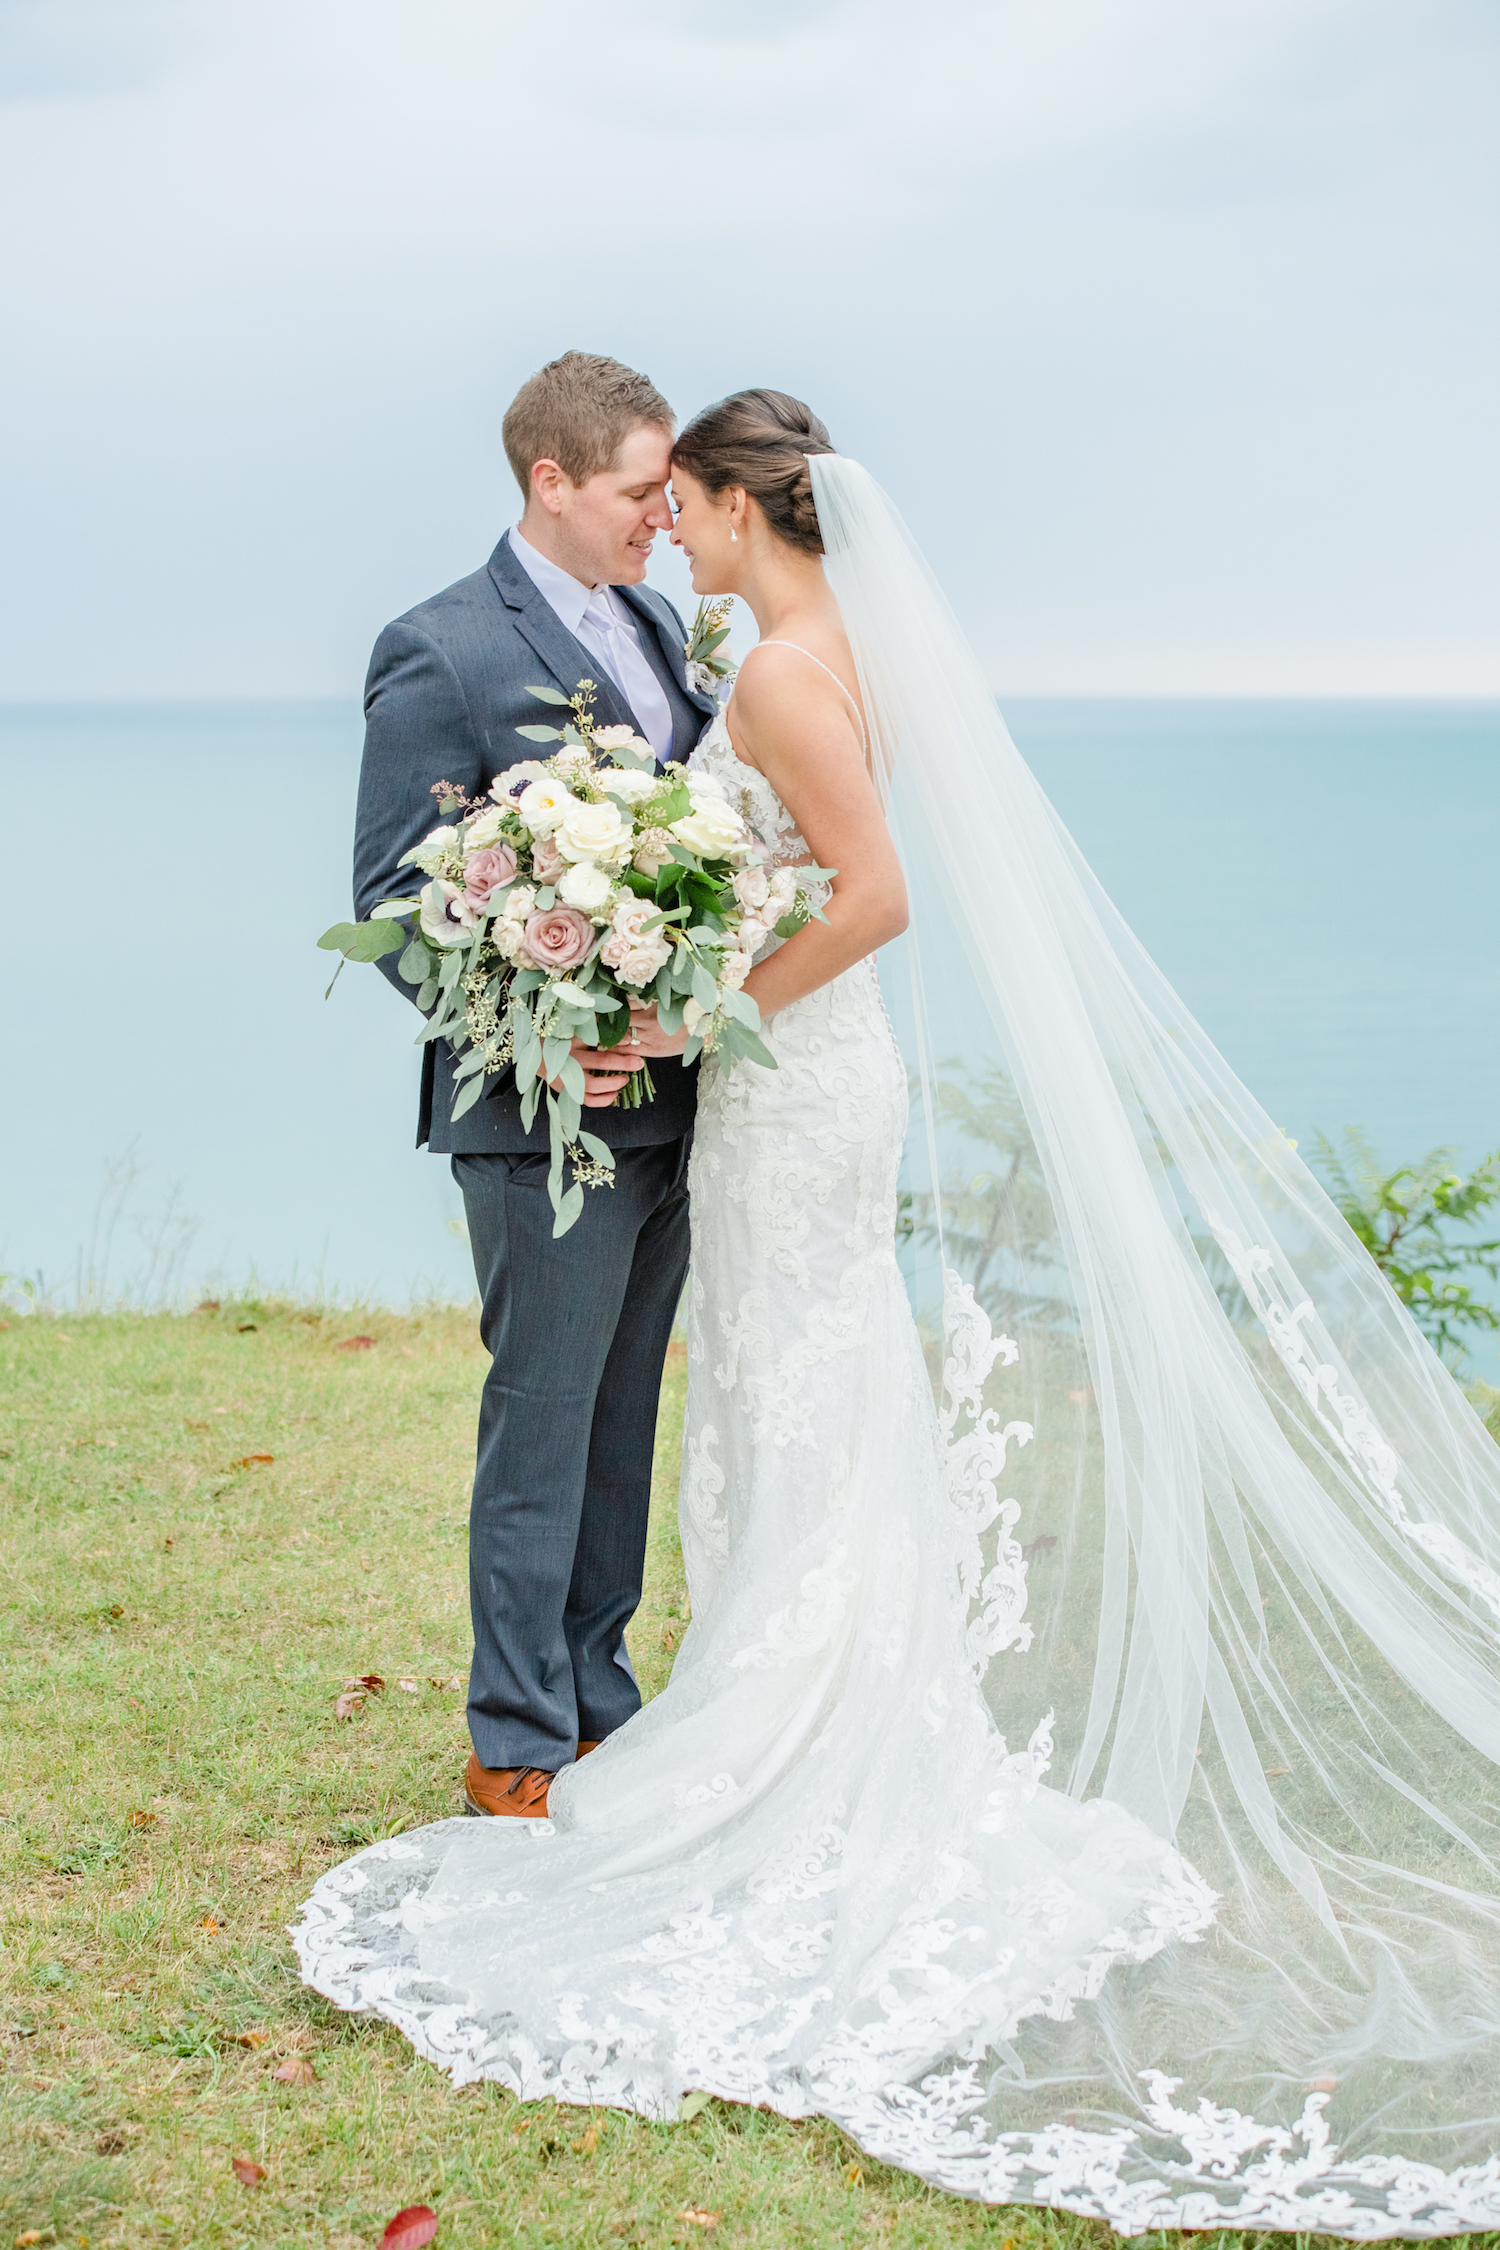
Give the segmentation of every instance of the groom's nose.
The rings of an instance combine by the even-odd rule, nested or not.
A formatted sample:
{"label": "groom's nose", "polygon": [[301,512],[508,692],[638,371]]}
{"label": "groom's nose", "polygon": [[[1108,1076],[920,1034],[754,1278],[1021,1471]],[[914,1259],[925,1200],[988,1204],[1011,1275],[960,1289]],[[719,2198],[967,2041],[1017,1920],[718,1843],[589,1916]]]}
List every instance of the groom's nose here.
{"label": "groom's nose", "polygon": [[670,529],[674,521],[664,486],[653,498],[643,520],[654,530]]}

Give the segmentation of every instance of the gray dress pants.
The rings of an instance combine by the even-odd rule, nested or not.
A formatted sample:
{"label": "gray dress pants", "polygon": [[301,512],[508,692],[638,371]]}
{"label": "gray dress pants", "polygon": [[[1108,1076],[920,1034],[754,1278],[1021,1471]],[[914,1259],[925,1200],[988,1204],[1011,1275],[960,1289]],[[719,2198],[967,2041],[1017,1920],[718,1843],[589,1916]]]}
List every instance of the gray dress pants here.
{"label": "gray dress pants", "polygon": [[688,1137],[616,1151],[615,1185],[587,1191],[584,1211],[569,1233],[554,1242],[546,1152],[455,1155],[451,1171],[464,1196],[482,1310],[480,1331],[493,1360],[482,1393],[470,1526],[470,1586],[474,1644],[467,1714],[475,1752],[484,1767],[558,1769],[574,1760],[578,1739],[602,1739],[641,1706],[623,1637],[641,1595],[658,1398],[665,1353],[689,1261]]}

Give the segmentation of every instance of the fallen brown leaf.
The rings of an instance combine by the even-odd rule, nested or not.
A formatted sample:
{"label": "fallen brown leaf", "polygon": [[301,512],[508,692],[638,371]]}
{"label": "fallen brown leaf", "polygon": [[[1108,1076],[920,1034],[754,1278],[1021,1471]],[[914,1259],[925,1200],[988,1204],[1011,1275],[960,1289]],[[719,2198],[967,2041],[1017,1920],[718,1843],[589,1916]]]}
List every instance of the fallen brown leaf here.
{"label": "fallen brown leaf", "polygon": [[258,1332],[257,1323],[246,1323],[238,1324],[237,1333],[253,1333]]}
{"label": "fallen brown leaf", "polygon": [[722,2213],[716,2211],[711,2211],[689,2205],[683,2210],[682,2218],[692,2224],[707,2228],[717,2227]]}
{"label": "fallen brown leaf", "polygon": [[17,2234],[14,2240],[18,2248],[38,2244],[55,2238],[54,2230],[50,2227],[43,2229],[29,2229]]}
{"label": "fallen brown leaf", "polygon": [[174,1548],[175,1542],[173,1537],[169,1535],[164,1538],[163,1545],[165,1551],[170,1551]]}
{"label": "fallen brown leaf", "polygon": [[209,1934],[220,1934],[221,1926],[215,1916],[210,1913],[203,1916],[199,1926]]}
{"label": "fallen brown leaf", "polygon": [[292,2057],[284,2061],[273,2073],[274,2080],[291,2085],[307,2085],[317,2083],[317,2074],[313,2064],[304,2058]]}
{"label": "fallen brown leaf", "polygon": [[220,1300],[204,1300],[196,1306],[195,1311],[199,1313],[217,1312],[220,1308]]}
{"label": "fallen brown leaf", "polygon": [[1290,1775],[1291,1769],[1283,1768],[1270,1768],[1264,1770],[1267,1778],[1284,1778]]}
{"label": "fallen brown leaf", "polygon": [[269,2034],[260,2030],[252,2030],[236,2035],[236,2043],[252,2050],[257,2049],[269,2043]]}
{"label": "fallen brown leaf", "polygon": [[434,2238],[438,2224],[437,2216],[428,2206],[410,2206],[399,2212],[388,2222],[381,2239],[381,2250],[420,2250]]}
{"label": "fallen brown leaf", "polygon": [[383,1692],[386,1683],[383,1677],[372,1672],[366,1675],[346,1677],[343,1684],[346,1690],[362,1690],[367,1693],[376,1694]]}
{"label": "fallen brown leaf", "polygon": [[363,1708],[367,1698],[363,1693],[346,1691],[337,1697],[334,1704],[334,1716],[336,1721],[351,1721]]}
{"label": "fallen brown leaf", "polygon": [[258,1464],[271,1464],[275,1457],[268,1453],[258,1452],[241,1457],[229,1465],[234,1468],[247,1469]]}
{"label": "fallen brown leaf", "polygon": [[426,1683],[440,1689],[457,1690],[465,1685],[462,1675],[455,1674],[447,1677],[429,1676]]}
{"label": "fallen brown leaf", "polygon": [[246,2155],[236,2154],[231,2159],[231,2168],[236,2178],[246,2187],[258,2185],[266,2176],[266,2168]]}
{"label": "fallen brown leaf", "polygon": [[843,2176],[845,2185],[851,2188],[861,2184],[863,2176],[862,2168],[858,2162],[852,2162],[845,2166]]}
{"label": "fallen brown leaf", "polygon": [[358,1335],[342,1341],[335,1345],[335,1350],[342,1352],[358,1351],[375,1347],[377,1339],[368,1335]]}
{"label": "fallen brown leaf", "polygon": [[128,1814],[128,1825],[134,1829],[144,1829],[156,1824],[158,1816],[152,1811],[141,1809],[135,1809]]}
{"label": "fallen brown leaf", "polygon": [[1311,2092],[1331,2093],[1337,2089],[1338,2079],[1332,2075],[1325,2075],[1311,2081],[1307,2090]]}
{"label": "fallen brown leaf", "polygon": [[580,2138],[572,2143],[574,2153],[592,2155],[597,2147],[601,2135],[605,2128],[603,2122],[593,2122]]}
{"label": "fallen brown leaf", "polygon": [[663,1649],[669,1652],[674,1651],[677,1645],[676,1631],[672,1624],[667,1624],[662,1627],[661,1640]]}

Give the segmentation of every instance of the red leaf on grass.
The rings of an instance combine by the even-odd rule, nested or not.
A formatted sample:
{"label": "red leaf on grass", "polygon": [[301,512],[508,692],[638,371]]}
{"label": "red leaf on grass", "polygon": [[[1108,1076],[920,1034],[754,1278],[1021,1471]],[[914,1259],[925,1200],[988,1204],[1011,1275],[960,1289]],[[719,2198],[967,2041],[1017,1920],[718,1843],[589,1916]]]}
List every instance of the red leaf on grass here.
{"label": "red leaf on grass", "polygon": [[386,1683],[383,1677],[372,1672],[366,1675],[347,1677],[343,1683],[346,1690],[362,1690],[368,1693],[377,1694],[383,1692]]}
{"label": "red leaf on grass", "polygon": [[334,1348],[341,1352],[348,1352],[374,1348],[377,1340],[372,1336],[360,1334],[340,1342]]}
{"label": "red leaf on grass", "polygon": [[272,2073],[274,2080],[291,2085],[307,2085],[317,2083],[317,2073],[312,2063],[304,2058],[290,2057]]}
{"label": "red leaf on grass", "polygon": [[230,1467],[246,1469],[258,1464],[271,1464],[275,1458],[270,1453],[258,1452],[241,1457],[232,1463]]}
{"label": "red leaf on grass", "polygon": [[266,2176],[266,2168],[245,2155],[236,2154],[231,2158],[231,2168],[236,2178],[246,2187],[258,2185]]}
{"label": "red leaf on grass", "polygon": [[131,1810],[128,1816],[128,1825],[133,1829],[144,1829],[156,1824],[157,1816],[153,1811],[142,1809]]}
{"label": "red leaf on grass", "polygon": [[420,2250],[433,2239],[438,2227],[437,2215],[428,2206],[410,2206],[397,2213],[388,2223],[381,2239],[381,2250]]}

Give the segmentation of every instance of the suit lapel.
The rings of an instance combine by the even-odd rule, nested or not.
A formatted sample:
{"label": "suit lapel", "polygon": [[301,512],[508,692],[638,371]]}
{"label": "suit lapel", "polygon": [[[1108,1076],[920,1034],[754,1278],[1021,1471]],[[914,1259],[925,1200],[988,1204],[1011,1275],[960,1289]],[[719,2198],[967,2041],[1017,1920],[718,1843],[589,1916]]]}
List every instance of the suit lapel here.
{"label": "suit lapel", "polygon": [[[508,541],[502,540],[490,559],[489,572],[520,633],[536,653],[551,680],[570,698],[583,678],[593,679],[598,690],[593,711],[600,725],[638,724],[622,695],[600,664],[562,623],[545,598],[510,552]],[[537,723],[551,723],[541,705],[537,705]],[[540,676],[535,685],[548,684]]]}

